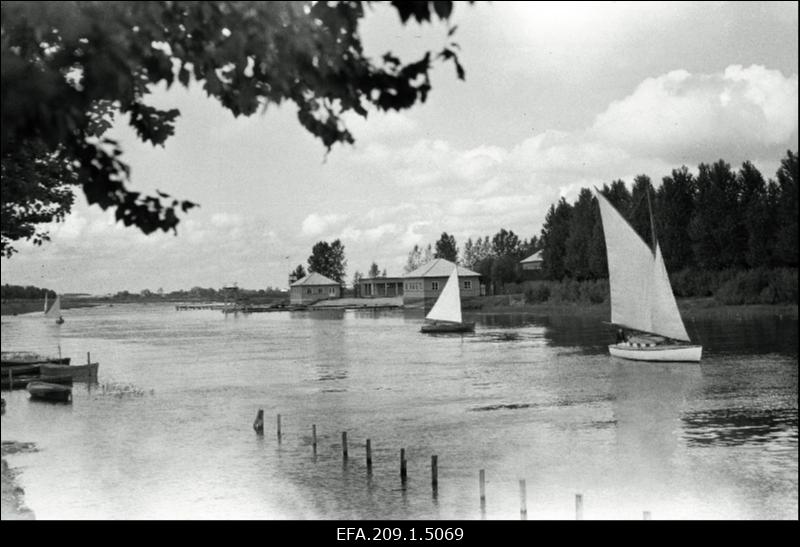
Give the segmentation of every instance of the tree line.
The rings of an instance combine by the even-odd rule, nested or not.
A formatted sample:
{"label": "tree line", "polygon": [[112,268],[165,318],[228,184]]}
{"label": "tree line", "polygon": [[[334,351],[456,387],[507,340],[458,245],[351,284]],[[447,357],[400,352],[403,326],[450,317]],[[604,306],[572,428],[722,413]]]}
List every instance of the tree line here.
{"label": "tree line", "polygon": [[[160,288],[155,291],[145,289],[139,292],[133,292],[126,290],[119,291],[107,298],[118,301],[143,300],[223,300],[232,296],[232,292],[223,288],[218,289],[195,286],[190,289],[178,290],[167,292]],[[49,298],[55,298],[56,292],[52,290],[33,286],[22,286],[5,284],[0,287],[0,299],[7,300],[19,299],[23,300],[44,299],[46,292]],[[278,288],[268,287],[264,289],[244,289],[238,288],[236,292],[239,299],[275,297],[285,297],[287,293]]]}
{"label": "tree line", "polygon": [[[774,179],[766,180],[751,162],[745,162],[737,172],[724,159],[712,164],[700,163],[696,176],[685,166],[673,170],[656,190],[647,174],[635,177],[630,191],[621,179],[599,189],[647,243],[653,245],[654,237],[647,200],[652,204],[655,238],[659,243],[668,271],[673,272],[689,269],[712,271],[786,267],[796,268],[798,263],[798,161],[797,154],[787,150]],[[581,281],[607,278],[606,249],[597,200],[590,189],[583,188],[572,205],[563,198],[548,210],[540,237],[544,278],[551,280],[573,279]]]}
{"label": "tree line", "polygon": [[22,286],[6,284],[0,286],[0,299],[4,300],[17,299],[44,299],[46,294],[50,298],[55,298],[56,294],[53,290],[27,285],[29,286]]}

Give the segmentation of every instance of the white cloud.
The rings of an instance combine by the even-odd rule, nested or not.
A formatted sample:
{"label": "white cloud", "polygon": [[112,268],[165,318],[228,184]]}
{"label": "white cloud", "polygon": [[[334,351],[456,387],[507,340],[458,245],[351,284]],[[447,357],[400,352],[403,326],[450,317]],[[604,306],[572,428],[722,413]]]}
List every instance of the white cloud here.
{"label": "white cloud", "polygon": [[747,68],[732,64],[723,73],[707,74],[692,74],[684,70],[678,70],[644,81],[628,97],[613,103],[597,117],[586,136],[599,142],[619,146],[633,156],[659,157],[676,162],[714,161],[720,157],[726,158],[741,151],[761,153],[772,147],[788,147],[797,139],[798,97],[798,74],[787,77],[778,71],[755,65]]}
{"label": "white cloud", "polygon": [[243,222],[242,216],[234,213],[219,212],[213,214],[211,218],[211,224],[218,228],[227,228],[241,226]]}
{"label": "white cloud", "polygon": [[334,226],[346,220],[347,215],[337,214],[333,214],[321,215],[316,213],[312,213],[306,217],[302,223],[301,229],[303,234],[313,237],[317,236]]}

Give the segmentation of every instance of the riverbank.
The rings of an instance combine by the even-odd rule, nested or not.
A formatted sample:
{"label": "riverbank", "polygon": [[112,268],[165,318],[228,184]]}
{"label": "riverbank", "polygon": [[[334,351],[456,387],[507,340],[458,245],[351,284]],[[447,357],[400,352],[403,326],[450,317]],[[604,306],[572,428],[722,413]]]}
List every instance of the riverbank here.
{"label": "riverbank", "polygon": [[[35,520],[35,516],[33,512],[24,505],[24,491],[18,484],[16,480],[18,472],[10,468],[5,458],[2,458],[2,520]],[[31,443],[23,443],[11,441],[2,441],[2,456],[25,451],[35,451],[35,446]]]}
{"label": "riverbank", "polygon": [[[485,314],[526,314],[542,316],[570,316],[593,317],[604,320],[610,319],[610,306],[608,302],[596,303],[526,303],[524,294],[473,298],[464,302],[464,311]],[[765,304],[731,305],[723,304],[711,297],[704,298],[686,298],[677,300],[679,309],[684,320],[716,318],[734,318],[778,316],[798,320],[798,306],[790,304]]]}

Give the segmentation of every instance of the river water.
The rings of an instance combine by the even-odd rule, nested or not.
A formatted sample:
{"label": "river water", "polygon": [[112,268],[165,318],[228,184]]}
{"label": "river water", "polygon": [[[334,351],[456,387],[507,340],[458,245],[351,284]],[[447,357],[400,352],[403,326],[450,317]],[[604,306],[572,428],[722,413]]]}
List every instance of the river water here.
{"label": "river water", "polygon": [[[75,384],[72,405],[31,402],[25,389],[2,393],[8,404],[2,419],[2,440],[35,442],[38,451],[7,456],[10,465],[19,469],[26,503],[40,519],[208,519],[517,519],[520,514],[520,479],[526,480],[528,519],[575,519],[575,494],[582,494],[584,519],[641,519],[645,510],[655,519],[796,519],[798,515],[798,321],[777,316],[688,322],[690,336],[705,346],[702,364],[648,364],[610,358],[606,347],[614,333],[599,320],[579,317],[540,318],[523,315],[466,315],[478,323],[474,335],[431,336],[418,333],[423,315],[409,311],[333,311],[224,315],[218,311],[180,311],[169,305],[120,305],[68,310],[60,327],[36,314],[2,317],[2,349],[62,353],[80,365],[88,351],[99,364],[99,385]],[[265,411],[265,434],[258,437],[251,426],[259,408]],[[438,456],[438,493],[431,495],[431,455]],[[486,504],[481,512],[478,477],[482,468],[486,477]],[[400,448],[407,453],[408,481],[400,484]],[[373,469],[366,473],[365,440],[371,440]],[[342,458],[342,431],[347,431],[348,460]],[[318,443],[315,457],[310,436],[316,424]],[[276,435],[277,414],[281,414],[282,437]]]}

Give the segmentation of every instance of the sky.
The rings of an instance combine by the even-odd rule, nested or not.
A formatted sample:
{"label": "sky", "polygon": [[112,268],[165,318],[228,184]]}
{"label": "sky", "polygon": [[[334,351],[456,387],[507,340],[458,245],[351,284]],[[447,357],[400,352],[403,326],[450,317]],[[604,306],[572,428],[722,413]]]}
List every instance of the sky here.
{"label": "sky", "polygon": [[[787,150],[798,150],[798,8],[796,2],[484,2],[469,5],[458,1],[451,18],[467,78],[461,82],[450,63],[435,66],[429,100],[404,111],[347,118],[356,145],[337,145],[329,152],[298,124],[295,105],[270,106],[265,113],[238,119],[207,97],[198,84],[155,89],[148,102],[156,107],[180,109],[175,135],[161,148],[142,143],[120,117],[108,135],[119,140],[132,171],[132,189],[145,192],[160,191],[201,204],[182,217],[177,236],[161,232],[148,236],[114,221],[113,213],[88,205],[80,192],[66,221],[49,226],[51,241],[38,248],[20,241],[17,255],[2,261],[2,283],[46,287],[57,291],[95,294],[218,287],[235,283],[246,289],[287,288],[289,271],[306,264],[315,242],[340,239],[346,251],[348,283],[356,271],[366,272],[374,261],[391,276],[401,275],[411,247],[435,243],[443,232],[454,235],[458,244],[508,228],[524,239],[539,235],[548,207],[562,196],[573,202],[581,188],[621,179],[630,185],[636,174],[648,174],[656,186],[672,169],[725,159],[735,168],[750,160],[767,177],[773,177]],[[360,26],[366,52],[377,57],[390,50],[406,61],[417,60],[427,50],[439,51],[448,41],[446,25],[402,25],[393,9],[373,6]]]}

